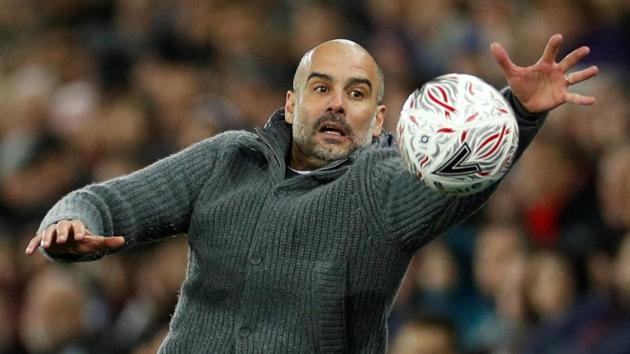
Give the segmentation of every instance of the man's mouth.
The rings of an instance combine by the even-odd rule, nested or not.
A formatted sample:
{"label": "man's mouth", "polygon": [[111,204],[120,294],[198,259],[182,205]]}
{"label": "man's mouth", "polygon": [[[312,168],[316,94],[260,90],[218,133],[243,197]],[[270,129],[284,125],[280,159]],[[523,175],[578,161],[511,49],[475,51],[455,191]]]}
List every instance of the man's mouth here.
{"label": "man's mouth", "polygon": [[344,128],[339,124],[332,122],[326,122],[320,127],[319,132],[328,135],[336,136],[341,137],[345,137],[347,134]]}

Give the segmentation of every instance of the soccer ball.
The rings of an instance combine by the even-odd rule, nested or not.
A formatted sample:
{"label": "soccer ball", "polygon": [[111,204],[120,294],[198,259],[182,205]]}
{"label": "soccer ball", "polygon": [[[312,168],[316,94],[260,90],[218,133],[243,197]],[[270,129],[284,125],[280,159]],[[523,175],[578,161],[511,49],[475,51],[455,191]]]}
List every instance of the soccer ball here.
{"label": "soccer ball", "polygon": [[409,96],[402,109],[397,129],[397,140],[401,155],[406,167],[429,187],[443,193],[455,195],[469,195],[480,191],[491,185],[505,174],[513,161],[518,142],[518,127],[513,111],[502,95],[494,88],[477,77],[463,74],[446,74],[428,82]]}

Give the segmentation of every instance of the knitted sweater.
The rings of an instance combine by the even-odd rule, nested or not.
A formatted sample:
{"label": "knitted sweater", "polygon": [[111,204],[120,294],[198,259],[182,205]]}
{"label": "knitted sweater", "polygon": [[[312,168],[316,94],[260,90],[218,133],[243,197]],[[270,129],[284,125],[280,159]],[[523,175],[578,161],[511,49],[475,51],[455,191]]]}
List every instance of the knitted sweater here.
{"label": "knitted sweater", "polygon": [[[310,174],[285,178],[285,161],[291,142],[291,130],[281,111],[277,111],[265,127],[255,132],[233,131],[215,136],[132,174],[72,192],[53,207],[42,222],[41,228],[64,218],[80,218],[94,234],[125,236],[127,248],[179,233],[187,233],[189,243],[188,270],[168,333],[159,353],[383,353],[386,349],[386,318],[398,287],[411,257],[417,249],[479,209],[495,188],[467,197],[452,197],[429,190],[405,169],[390,136]],[[520,131],[519,155],[529,143],[542,123],[542,116],[527,114],[507,89],[504,93],[517,112]],[[104,254],[95,254],[80,258],[53,257],[57,260],[81,261],[96,259]]]}

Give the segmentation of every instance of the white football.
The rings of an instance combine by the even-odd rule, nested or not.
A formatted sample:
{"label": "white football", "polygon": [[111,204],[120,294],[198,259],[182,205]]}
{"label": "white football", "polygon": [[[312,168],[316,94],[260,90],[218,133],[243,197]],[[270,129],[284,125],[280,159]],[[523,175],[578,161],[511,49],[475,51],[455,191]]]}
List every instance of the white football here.
{"label": "white football", "polygon": [[444,193],[456,195],[469,195],[485,189],[503,176],[507,171],[513,161],[518,142],[518,127],[513,111],[503,96],[494,88],[477,77],[464,74],[447,74],[426,83],[410,95],[403,106],[397,128],[397,140],[402,158],[408,169],[431,188]]}

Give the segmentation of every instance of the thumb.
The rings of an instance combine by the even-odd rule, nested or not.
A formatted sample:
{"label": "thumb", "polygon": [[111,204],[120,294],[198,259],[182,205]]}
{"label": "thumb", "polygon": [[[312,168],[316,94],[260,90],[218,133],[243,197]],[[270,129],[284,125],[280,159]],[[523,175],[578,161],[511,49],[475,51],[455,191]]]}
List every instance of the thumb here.
{"label": "thumb", "polygon": [[508,79],[514,70],[515,65],[510,59],[507,53],[503,47],[499,43],[493,42],[490,47],[491,52],[495,60],[501,68]]}
{"label": "thumb", "polygon": [[124,237],[120,236],[113,236],[111,237],[106,237],[105,240],[105,246],[109,249],[115,249],[120,247],[124,245],[126,241]]}

